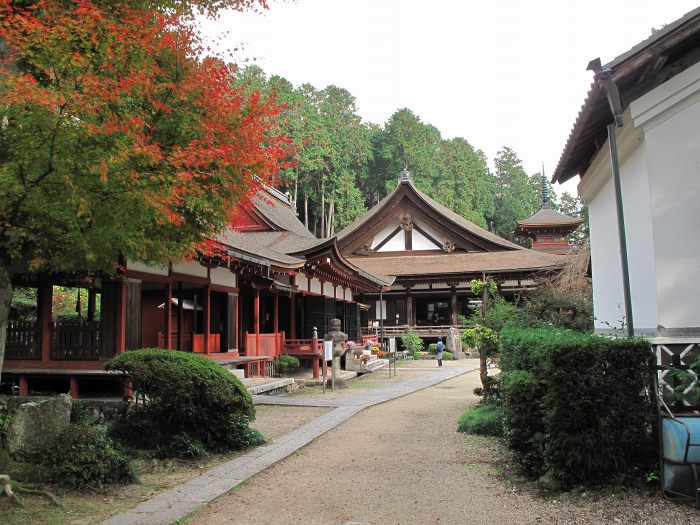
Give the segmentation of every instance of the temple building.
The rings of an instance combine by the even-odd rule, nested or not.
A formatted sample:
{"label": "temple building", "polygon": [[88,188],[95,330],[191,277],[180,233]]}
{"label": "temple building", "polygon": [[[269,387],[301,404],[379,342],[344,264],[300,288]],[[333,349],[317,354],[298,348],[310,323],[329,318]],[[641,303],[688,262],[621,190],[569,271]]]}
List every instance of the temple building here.
{"label": "temple building", "polygon": [[388,275],[395,278],[393,284],[381,293],[371,292],[363,293],[358,300],[369,305],[369,309],[362,317],[363,332],[371,333],[381,326],[387,334],[401,335],[410,327],[435,335],[445,334],[451,326],[459,325],[459,314],[467,315],[476,298],[472,295],[470,281],[488,276],[496,280],[503,295],[512,296],[535,288],[535,278],[559,270],[565,261],[561,256],[524,248],[477,226],[424,194],[413,183],[409,172],[403,171],[395,190],[374,207],[338,234],[337,241],[341,254],[355,266],[369,273]]}
{"label": "temple building", "polygon": [[571,252],[574,248],[564,237],[575,231],[582,223],[584,219],[569,217],[550,208],[547,193],[546,180],[543,175],[542,192],[542,203],[540,209],[528,219],[517,221],[516,234],[532,237],[532,249],[540,252],[563,255]]}

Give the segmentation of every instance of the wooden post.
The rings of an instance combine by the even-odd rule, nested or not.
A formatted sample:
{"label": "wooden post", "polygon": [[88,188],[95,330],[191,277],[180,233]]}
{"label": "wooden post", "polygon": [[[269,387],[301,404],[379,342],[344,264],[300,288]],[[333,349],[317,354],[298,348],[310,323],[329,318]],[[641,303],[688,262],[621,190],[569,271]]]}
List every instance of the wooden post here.
{"label": "wooden post", "polygon": [[87,316],[87,320],[91,322],[94,321],[94,317],[96,308],[96,290],[92,287],[88,289],[88,303]]}
{"label": "wooden post", "polygon": [[[320,376],[320,370],[319,361],[324,358],[316,356],[313,359],[313,379],[318,379]],[[315,336],[312,340],[312,353],[316,354],[318,346],[319,339]],[[323,352],[323,349],[320,350]]]}
{"label": "wooden post", "polygon": [[165,295],[164,312],[164,331],[165,329],[164,345],[166,349],[172,349],[172,335],[171,337],[172,329],[172,283],[168,282],[165,286],[165,290],[164,297]]}
{"label": "wooden post", "polygon": [[253,307],[254,305],[254,319],[255,341],[255,353],[249,355],[258,355],[259,349],[260,322],[260,290],[257,288],[255,288],[254,302]]}
{"label": "wooden post", "polygon": [[275,290],[273,300],[273,333],[277,334],[279,331],[279,293]]}
{"label": "wooden post", "polygon": [[28,382],[26,376],[20,374],[19,379],[19,397],[27,397],[29,393],[28,384]]}
{"label": "wooden post", "polygon": [[183,323],[184,319],[183,298],[183,290],[182,281],[178,281],[178,290],[177,294],[178,298],[177,327],[177,348],[180,352],[184,350],[183,345]]}
{"label": "wooden post", "polygon": [[127,286],[126,282],[121,281],[116,283],[116,299],[117,303],[116,307],[115,332],[115,347],[116,355],[119,355],[125,352],[126,346],[126,312]]}
{"label": "wooden post", "polygon": [[51,358],[52,314],[52,284],[49,282],[40,283],[38,290],[38,315],[39,345],[39,349],[41,356],[41,360],[43,364],[48,364]]}
{"label": "wooden post", "polygon": [[456,287],[451,285],[451,324],[455,327],[457,324],[457,302]]}
{"label": "wooden post", "polygon": [[297,302],[296,297],[297,297],[296,293],[292,293],[290,297],[290,339],[296,339],[296,306]]}
{"label": "wooden post", "polygon": [[77,377],[71,375],[70,380],[70,395],[72,399],[77,399],[79,395],[78,381]]}
{"label": "wooden post", "polygon": [[413,299],[412,294],[411,287],[406,287],[406,323],[408,326],[412,326],[415,324],[413,320]]}
{"label": "wooden post", "polygon": [[208,284],[204,287],[203,308],[203,331],[204,353],[207,356],[210,352],[210,347],[211,313],[211,292],[210,287]]}

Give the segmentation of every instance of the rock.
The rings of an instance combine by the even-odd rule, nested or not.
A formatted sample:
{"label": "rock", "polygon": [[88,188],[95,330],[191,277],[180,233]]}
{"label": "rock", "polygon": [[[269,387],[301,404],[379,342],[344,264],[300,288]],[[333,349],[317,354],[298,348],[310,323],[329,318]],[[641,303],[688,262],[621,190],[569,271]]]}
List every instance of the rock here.
{"label": "rock", "polygon": [[446,338],[446,349],[453,354],[455,359],[459,359],[465,357],[462,346],[461,335],[461,331],[455,327],[451,327]]}
{"label": "rock", "polygon": [[25,456],[35,454],[44,449],[55,440],[60,433],[70,424],[70,418],[72,402],[70,396],[65,393],[56,397],[43,401],[25,403],[19,406],[8,430],[7,439],[7,450],[13,456]]}
{"label": "rock", "polygon": [[[544,474],[538,479],[538,484],[543,488],[547,490],[553,491],[557,491],[561,488],[560,484],[554,477],[550,470]],[[553,503],[556,503],[556,500],[553,500]]]}

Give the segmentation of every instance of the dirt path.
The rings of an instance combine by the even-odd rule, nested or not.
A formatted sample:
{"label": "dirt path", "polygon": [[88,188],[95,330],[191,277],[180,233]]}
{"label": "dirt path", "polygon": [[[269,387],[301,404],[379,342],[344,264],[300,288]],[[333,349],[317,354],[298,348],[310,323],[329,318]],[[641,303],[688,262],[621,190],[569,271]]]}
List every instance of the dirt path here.
{"label": "dirt path", "polygon": [[461,435],[455,431],[457,420],[468,402],[476,401],[471,390],[477,385],[478,374],[471,373],[411,395],[365,410],[290,457],[268,469],[190,518],[192,524],[382,524],[528,524],[535,523],[590,524],[611,523],[688,524],[700,522],[698,513],[690,508],[677,506],[643,494],[608,495],[564,497],[564,501],[534,495],[531,490],[513,486],[497,474],[499,458],[495,447],[487,440]]}

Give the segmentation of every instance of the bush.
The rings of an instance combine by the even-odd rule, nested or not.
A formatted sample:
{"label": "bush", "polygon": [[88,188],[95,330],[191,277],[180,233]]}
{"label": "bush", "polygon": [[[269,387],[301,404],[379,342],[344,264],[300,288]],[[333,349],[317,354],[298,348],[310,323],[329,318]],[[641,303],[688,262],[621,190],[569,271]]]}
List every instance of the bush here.
{"label": "bush", "polygon": [[293,372],[300,367],[300,361],[295,357],[290,355],[282,354],[278,358],[274,360],[274,367],[276,372],[280,375],[285,375]]}
{"label": "bush", "polygon": [[43,460],[43,464],[51,481],[58,483],[71,489],[101,489],[104,485],[135,482],[137,478],[131,461],[115,444],[101,428],[71,424],[60,435],[56,441],[45,453]]}
{"label": "bush", "polygon": [[500,408],[494,403],[479,403],[474,407],[466,411],[460,418],[458,422],[458,430],[463,433],[493,436],[503,436],[503,416]]}
{"label": "bush", "polygon": [[401,337],[402,347],[415,357],[417,353],[423,351],[424,347],[424,344],[422,339],[417,332],[413,330],[410,330]]}
{"label": "bush", "polygon": [[443,351],[442,355],[442,359],[445,361],[453,361],[454,359],[454,354],[448,351]]}
{"label": "bush", "polygon": [[125,352],[106,363],[105,369],[124,372],[132,382],[136,401],[127,406],[114,430],[115,434],[135,445],[165,449],[174,435],[183,434],[210,450],[229,450],[240,448],[239,444],[250,442],[248,423],[254,418],[255,412],[251,397],[237,378],[215,362],[194,354],[160,349],[145,349]]}
{"label": "bush", "polygon": [[432,343],[428,345],[428,350],[429,354],[435,355],[437,352],[437,345],[436,343]]}
{"label": "bush", "polygon": [[173,436],[170,441],[158,450],[156,455],[161,458],[197,459],[207,455],[207,451],[202,443],[194,439],[190,438],[187,434],[181,433]]}
{"label": "bush", "polygon": [[92,423],[92,411],[89,406],[85,401],[79,400],[73,400],[71,405],[70,422],[81,425],[88,425]]}
{"label": "bush", "polygon": [[650,399],[653,358],[649,343],[639,339],[609,339],[561,329],[510,329],[502,331],[500,342],[503,374],[501,394],[505,433],[511,447],[527,472],[532,475],[550,474],[554,480],[563,486],[610,483],[638,476],[640,471],[649,471],[655,448],[651,430],[654,422],[654,402]]}
{"label": "bush", "polygon": [[523,324],[519,326],[551,326],[565,328],[583,332],[591,332],[593,328],[593,307],[591,298],[572,294],[547,286],[542,286],[528,298],[525,308],[528,318],[528,324]]}

